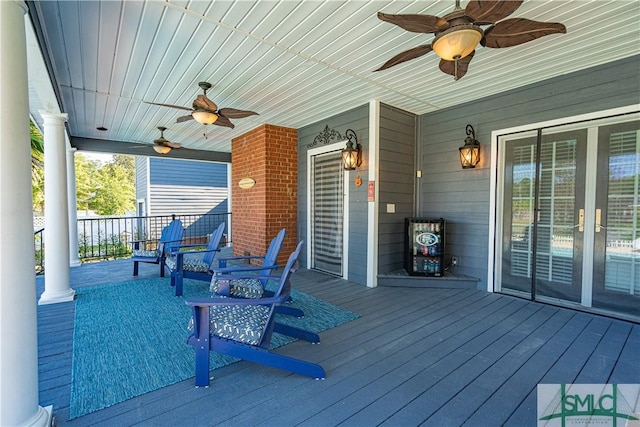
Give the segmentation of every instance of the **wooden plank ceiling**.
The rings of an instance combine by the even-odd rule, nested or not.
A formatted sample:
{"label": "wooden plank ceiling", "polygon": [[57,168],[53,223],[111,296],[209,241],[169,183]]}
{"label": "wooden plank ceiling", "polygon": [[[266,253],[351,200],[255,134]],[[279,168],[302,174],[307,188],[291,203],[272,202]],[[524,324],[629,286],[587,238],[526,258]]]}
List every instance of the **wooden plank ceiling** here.
{"label": "wooden plank ceiling", "polygon": [[[229,152],[231,139],[265,123],[298,128],[376,99],[419,115],[546,79],[640,53],[640,2],[633,0],[593,1],[527,0],[512,16],[548,22],[562,22],[567,28],[567,34],[555,34],[518,46],[502,49],[478,48],[466,76],[457,81],[438,70],[439,58],[432,53],[381,72],[372,72],[393,55],[433,40],[433,34],[410,33],[376,18],[376,12],[428,14],[442,16],[452,11],[456,1],[403,1],[385,0],[363,1],[197,1],[173,0],[165,1],[44,1],[32,3],[44,40],[44,58],[51,63],[54,72],[52,84],[61,97],[60,110],[69,114],[68,128],[71,136],[130,142],[151,142],[160,135],[156,126],[166,126],[165,138],[193,149]],[[260,115],[234,120],[235,129],[191,122],[176,124],[176,118],[186,113],[180,110],[146,104],[143,100],[189,107],[200,91],[199,81],[209,81],[214,87],[207,93],[219,106],[257,111]],[[43,80],[33,78],[30,61],[30,99],[32,112],[51,103],[52,90],[45,90]],[[101,125],[109,129],[103,133],[95,129]]]}

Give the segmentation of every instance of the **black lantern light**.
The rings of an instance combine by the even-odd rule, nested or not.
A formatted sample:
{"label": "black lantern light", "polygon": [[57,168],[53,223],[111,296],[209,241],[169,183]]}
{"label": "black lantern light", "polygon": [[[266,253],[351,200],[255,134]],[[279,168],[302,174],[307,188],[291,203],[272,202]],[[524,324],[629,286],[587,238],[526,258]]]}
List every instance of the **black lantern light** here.
{"label": "black lantern light", "polygon": [[473,128],[469,123],[466,127],[466,132],[467,136],[465,139],[465,145],[459,148],[460,160],[463,169],[471,168],[475,168],[478,163],[480,159],[480,146],[479,142],[475,138],[475,133]]}
{"label": "black lantern light", "polygon": [[358,143],[356,135],[354,131],[349,128],[345,133],[345,135],[348,140],[346,146],[342,151],[342,158],[343,168],[346,170],[354,170],[361,165],[362,161],[361,153],[362,151],[362,146]]}

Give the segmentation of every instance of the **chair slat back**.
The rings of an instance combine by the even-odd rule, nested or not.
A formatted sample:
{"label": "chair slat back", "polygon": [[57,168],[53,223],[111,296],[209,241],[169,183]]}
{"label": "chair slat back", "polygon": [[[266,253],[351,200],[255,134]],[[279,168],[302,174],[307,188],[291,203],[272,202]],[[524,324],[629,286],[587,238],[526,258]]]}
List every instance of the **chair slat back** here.
{"label": "chair slat back", "polygon": [[287,299],[291,291],[290,277],[298,268],[297,261],[303,245],[304,241],[301,240],[298,244],[295,250],[290,255],[281,275],[279,283],[277,288],[274,293],[274,296],[282,299],[282,303]]}
{"label": "chair slat back", "polygon": [[182,221],[178,219],[174,219],[163,229],[160,240],[158,244],[158,249],[160,256],[171,253],[171,249],[180,245],[182,237],[183,231]]}
{"label": "chair slat back", "polygon": [[207,246],[207,250],[211,252],[206,252],[203,258],[203,262],[206,264],[211,265],[216,255],[215,251],[219,249],[220,242],[223,235],[226,224],[224,221],[218,227],[212,234],[210,238]]}
{"label": "chair slat back", "polygon": [[270,316],[269,321],[265,324],[260,342],[258,346],[265,349],[269,348],[271,338],[274,330],[276,307],[286,301],[290,294],[291,290],[290,277],[298,268],[297,261],[304,241],[300,241],[295,251],[291,253],[281,275],[277,288],[274,293],[274,297],[279,299],[279,303],[271,305],[270,310]]}
{"label": "chair slat back", "polygon": [[[281,249],[284,238],[287,230],[283,228],[272,240],[266,253],[262,265],[266,267],[271,267],[276,265],[278,256]],[[272,269],[265,269],[258,272],[259,275],[267,275],[272,274]]]}

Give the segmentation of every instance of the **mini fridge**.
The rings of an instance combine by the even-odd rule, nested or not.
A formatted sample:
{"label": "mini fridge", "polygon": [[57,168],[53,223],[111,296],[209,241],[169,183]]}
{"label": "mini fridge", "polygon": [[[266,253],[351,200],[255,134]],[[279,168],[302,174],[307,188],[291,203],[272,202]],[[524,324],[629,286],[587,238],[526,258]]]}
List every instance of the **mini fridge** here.
{"label": "mini fridge", "polygon": [[443,218],[437,219],[415,218],[405,218],[405,245],[406,249],[405,264],[405,269],[409,275],[416,276],[444,276],[445,239],[445,221]]}

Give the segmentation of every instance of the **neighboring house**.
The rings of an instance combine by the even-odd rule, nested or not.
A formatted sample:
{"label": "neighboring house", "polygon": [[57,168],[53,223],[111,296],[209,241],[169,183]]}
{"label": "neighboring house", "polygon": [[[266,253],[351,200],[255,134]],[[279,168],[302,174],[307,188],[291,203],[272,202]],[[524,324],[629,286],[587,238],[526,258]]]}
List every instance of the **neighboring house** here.
{"label": "neighboring house", "polygon": [[[212,232],[213,223],[195,230],[188,230],[196,225],[195,221],[203,214],[226,214],[230,212],[230,195],[228,185],[228,180],[230,164],[200,161],[184,160],[156,157],[146,157],[136,156],[135,163],[136,185],[136,215],[141,216],[165,216],[174,214],[187,215],[193,215],[193,219],[183,219],[184,226],[188,229],[187,236],[199,236]],[[230,216],[222,219],[227,222],[227,235],[230,228]]]}

